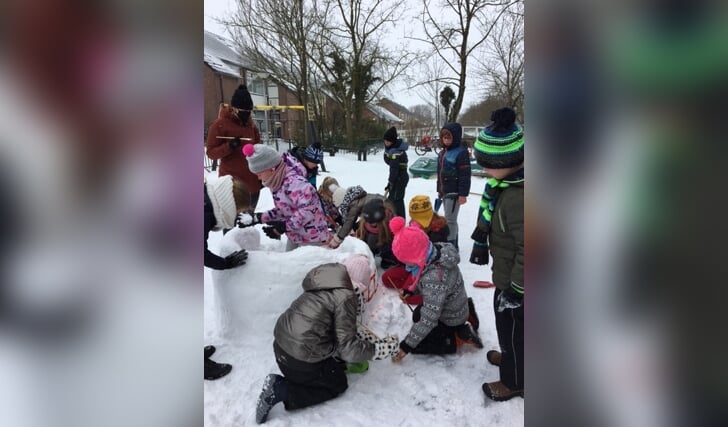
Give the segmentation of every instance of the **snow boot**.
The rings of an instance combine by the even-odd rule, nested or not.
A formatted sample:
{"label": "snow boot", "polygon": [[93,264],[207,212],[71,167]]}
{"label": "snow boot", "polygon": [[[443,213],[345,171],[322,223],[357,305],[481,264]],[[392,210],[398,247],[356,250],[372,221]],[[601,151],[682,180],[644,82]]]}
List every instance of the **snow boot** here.
{"label": "snow boot", "polygon": [[259,424],[265,423],[270,411],[274,405],[284,400],[285,388],[285,381],[282,376],[275,374],[269,374],[266,378],[261,392],[258,399],[256,407],[256,422]]}
{"label": "snow boot", "polygon": [[484,347],[482,341],[470,323],[466,322],[457,329],[456,334],[456,341],[458,346],[465,344],[470,344],[480,349]]}
{"label": "snow boot", "polygon": [[512,390],[505,385],[501,381],[490,383],[484,383],[482,386],[483,391],[487,397],[495,401],[506,401],[519,396],[523,398],[524,397],[524,393],[523,389],[519,390]]}
{"label": "snow boot", "polygon": [[468,322],[470,323],[475,331],[478,331],[479,327],[479,319],[477,313],[475,309],[474,304],[472,297],[468,297],[467,301],[469,312]]}
{"label": "snow boot", "polygon": [[345,373],[348,374],[355,374],[364,373],[368,370],[369,364],[368,366],[368,361],[362,361],[364,362],[352,363],[347,363]]}
{"label": "snow boot", "polygon": [[501,352],[493,350],[491,350],[487,352],[486,357],[489,363],[493,364],[492,365],[500,367],[502,358],[502,356]]}
{"label": "snow boot", "polygon": [[210,345],[204,347],[204,358],[207,359],[209,358],[215,353],[216,349],[214,346]]}
{"label": "snow boot", "polygon": [[208,358],[205,358],[204,363],[204,376],[205,380],[215,380],[220,378],[228,374],[232,370],[232,366],[229,364],[223,364],[215,362]]}

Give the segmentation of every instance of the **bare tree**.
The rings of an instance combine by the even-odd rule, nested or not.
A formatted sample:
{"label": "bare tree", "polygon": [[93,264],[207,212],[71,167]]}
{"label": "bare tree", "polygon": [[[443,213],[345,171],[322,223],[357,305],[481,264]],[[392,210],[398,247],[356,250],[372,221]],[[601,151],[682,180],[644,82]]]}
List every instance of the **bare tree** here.
{"label": "bare tree", "polygon": [[[328,4],[321,4],[315,0],[308,2],[301,0],[237,0],[237,14],[222,23],[233,29],[234,40],[239,47],[241,55],[249,62],[252,69],[270,74],[276,79],[290,84],[294,87],[298,99],[305,105],[309,105],[309,87],[310,83],[309,60],[309,45],[317,42],[317,37],[321,35],[321,24],[329,13]],[[307,146],[309,137],[308,132],[303,132]]]}
{"label": "bare tree", "polygon": [[523,122],[524,86],[524,27],[523,0],[516,3],[503,15],[494,28],[487,44],[487,49],[483,58],[478,61],[482,77],[483,86],[488,88],[488,95],[496,97],[515,109],[519,117],[519,121]]}
{"label": "bare tree", "polygon": [[367,105],[377,98],[382,90],[405,71],[416,56],[405,49],[386,48],[382,40],[383,36],[391,36],[401,15],[401,5],[393,0],[375,0],[366,4],[359,0],[325,0],[332,10],[321,22],[327,24],[320,44],[310,46],[311,59],[316,68],[317,76],[323,82],[322,86],[342,111],[348,145],[354,145],[358,138],[361,126],[358,126]]}
{"label": "bare tree", "polygon": [[430,0],[423,0],[423,10],[421,18],[426,35],[426,42],[430,43],[436,55],[446,66],[451,75],[446,77],[441,77],[439,81],[457,87],[457,95],[446,121],[456,122],[463,103],[466,88],[468,58],[482,47],[495,25],[510,5],[520,0],[444,0],[440,8],[432,8]]}
{"label": "bare tree", "polygon": [[443,62],[436,57],[431,57],[426,61],[422,62],[420,69],[421,80],[412,87],[417,88],[417,93],[422,99],[427,100],[434,113],[434,122],[435,126],[440,126],[444,120],[441,120],[441,105],[439,98],[443,85],[440,80],[445,74],[445,67]]}

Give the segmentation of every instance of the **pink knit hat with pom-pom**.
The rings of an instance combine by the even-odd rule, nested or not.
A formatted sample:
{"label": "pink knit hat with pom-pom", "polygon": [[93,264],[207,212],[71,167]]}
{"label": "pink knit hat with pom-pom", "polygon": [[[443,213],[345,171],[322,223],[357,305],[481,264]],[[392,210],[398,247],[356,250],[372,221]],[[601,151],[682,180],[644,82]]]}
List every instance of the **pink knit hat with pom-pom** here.
{"label": "pink knit hat with pom-pom", "polygon": [[419,226],[416,222],[409,226],[405,227],[405,218],[397,216],[393,218],[389,223],[390,229],[394,235],[392,245],[392,250],[396,258],[402,262],[408,264],[413,264],[422,267],[426,264],[430,241],[428,236]]}
{"label": "pink knit hat with pom-pom", "polygon": [[246,144],[243,148],[243,153],[247,159],[248,165],[251,172],[255,174],[278,166],[282,160],[282,156],[275,150],[269,146],[261,144]]}

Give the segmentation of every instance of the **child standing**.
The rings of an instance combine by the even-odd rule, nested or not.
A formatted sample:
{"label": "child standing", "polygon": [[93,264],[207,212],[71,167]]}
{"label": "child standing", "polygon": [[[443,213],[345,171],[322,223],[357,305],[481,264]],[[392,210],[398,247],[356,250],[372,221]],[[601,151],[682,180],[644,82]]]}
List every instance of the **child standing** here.
{"label": "child standing", "polygon": [[482,342],[473,328],[467,321],[469,314],[468,299],[461,273],[458,266],[459,256],[455,247],[448,243],[431,243],[425,233],[416,224],[406,227],[404,218],[396,217],[389,223],[394,236],[392,247],[395,256],[405,264],[407,270],[414,278],[413,283],[407,291],[421,293],[424,302],[413,318],[414,324],[406,337],[400,344],[400,350],[395,358],[397,363],[409,353],[428,354],[448,354],[455,353],[459,342],[472,344],[479,348],[483,347]]}
{"label": "child standing", "polygon": [[321,245],[328,242],[330,235],[327,227],[326,220],[316,189],[306,181],[304,167],[289,153],[280,154],[270,147],[262,144],[254,145],[249,144],[244,147],[243,152],[247,158],[250,169],[272,193],[275,208],[262,213],[255,213],[250,220],[239,224],[242,228],[261,223],[267,224],[264,230],[269,237],[276,238],[285,233],[288,239],[287,250],[291,250],[301,245]]}
{"label": "child standing", "polygon": [[274,329],[274,351],[277,363],[283,375],[269,374],[266,379],[257,404],[256,420],[259,424],[265,422],[272,407],[282,401],[287,411],[307,407],[335,398],[348,388],[345,372],[347,362],[361,362],[372,359],[377,360],[391,357],[396,351],[398,338],[394,336],[377,339],[373,337],[368,341],[357,338],[357,299],[347,268],[340,263],[330,263],[315,267],[305,277],[302,284],[304,291],[279,318]]}
{"label": "child standing", "polygon": [[506,107],[493,112],[491,116],[492,124],[480,132],[475,144],[475,157],[489,178],[482,196],[476,227],[471,238],[475,241],[470,262],[479,265],[487,265],[489,248],[493,258],[492,275],[495,286],[494,303],[496,326],[501,351],[490,350],[486,356],[490,363],[500,367],[500,381],[483,384],[483,391],[491,400],[502,401],[524,395],[524,349],[523,344],[524,312],[524,176],[524,145],[523,130],[515,122],[515,111]]}
{"label": "child standing", "polygon": [[385,149],[384,156],[384,161],[390,168],[387,186],[385,188],[385,194],[388,190],[388,198],[395,208],[396,215],[404,217],[406,215],[404,206],[405,190],[410,178],[407,169],[408,160],[406,152],[409,146],[397,137],[397,132],[395,127],[390,127],[383,136]]}
{"label": "child standing", "polygon": [[440,133],[440,139],[443,149],[438,155],[437,176],[437,193],[442,203],[449,230],[448,241],[459,248],[458,235],[458,226],[457,221],[460,205],[466,204],[469,193],[471,182],[471,169],[469,153],[466,147],[462,146],[461,140],[462,136],[462,126],[458,123],[448,123],[443,126]]}

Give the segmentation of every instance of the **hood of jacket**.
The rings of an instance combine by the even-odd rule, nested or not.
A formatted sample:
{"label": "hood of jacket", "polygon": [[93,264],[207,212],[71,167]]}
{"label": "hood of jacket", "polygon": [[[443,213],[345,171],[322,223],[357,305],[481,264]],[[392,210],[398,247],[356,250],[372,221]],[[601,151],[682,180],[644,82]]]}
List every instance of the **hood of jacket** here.
{"label": "hood of jacket", "polygon": [[444,268],[451,269],[457,267],[460,261],[459,253],[455,246],[449,243],[433,243],[434,247],[435,253],[431,260],[427,263],[431,264],[435,262],[439,262]]}
{"label": "hood of jacket", "polygon": [[462,139],[462,126],[458,123],[447,123],[441,128],[448,130],[452,134],[453,138],[452,144],[446,148],[449,150],[460,146]]}
{"label": "hood of jacket", "polygon": [[353,286],[347,270],[343,264],[337,263],[327,263],[316,267],[310,271],[305,277],[301,285],[306,292],[327,289],[343,288],[353,290]]}

